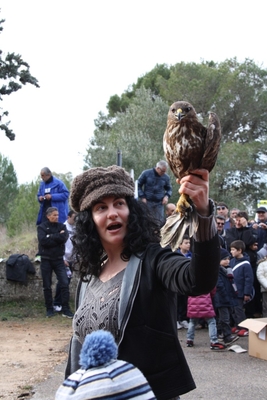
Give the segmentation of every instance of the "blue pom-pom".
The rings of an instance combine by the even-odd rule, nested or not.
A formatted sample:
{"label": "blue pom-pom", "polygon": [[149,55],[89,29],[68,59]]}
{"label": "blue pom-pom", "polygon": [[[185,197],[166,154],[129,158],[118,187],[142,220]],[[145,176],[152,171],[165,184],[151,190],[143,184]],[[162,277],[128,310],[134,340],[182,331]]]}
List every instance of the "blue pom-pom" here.
{"label": "blue pom-pom", "polygon": [[80,355],[80,364],[83,369],[87,369],[98,366],[103,365],[109,362],[113,359],[117,359],[118,349],[117,345],[115,342],[113,335],[107,331],[99,330],[87,335],[83,344],[82,349]]}

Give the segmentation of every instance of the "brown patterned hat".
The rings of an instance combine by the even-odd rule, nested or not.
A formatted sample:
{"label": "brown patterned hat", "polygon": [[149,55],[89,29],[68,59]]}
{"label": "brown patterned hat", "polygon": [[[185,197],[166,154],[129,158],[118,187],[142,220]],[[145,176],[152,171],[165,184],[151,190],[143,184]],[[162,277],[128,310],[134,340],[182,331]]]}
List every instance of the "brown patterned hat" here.
{"label": "brown patterned hat", "polygon": [[116,196],[123,197],[127,196],[134,197],[135,185],[133,180],[130,175],[126,172],[124,168],[114,165],[106,168],[102,167],[92,168],[75,177],[72,184],[70,196],[71,208],[77,212],[83,211],[91,207],[98,201],[107,196]]}

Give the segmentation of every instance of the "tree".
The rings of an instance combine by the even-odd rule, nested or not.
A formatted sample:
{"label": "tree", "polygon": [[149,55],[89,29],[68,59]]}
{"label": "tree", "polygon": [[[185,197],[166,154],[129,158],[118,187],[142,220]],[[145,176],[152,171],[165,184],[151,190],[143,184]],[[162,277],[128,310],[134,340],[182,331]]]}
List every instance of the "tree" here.
{"label": "tree", "polygon": [[[9,95],[12,93],[17,91],[22,88],[22,85],[26,85],[27,82],[37,87],[39,87],[37,79],[33,77],[30,73],[30,68],[27,62],[25,62],[19,54],[11,53],[7,53],[5,56],[0,49],[0,78],[1,82],[0,93],[0,101],[2,101],[4,95]],[[12,130],[8,128],[10,121],[0,124],[0,129],[4,131],[7,137],[11,140],[15,140],[15,135]],[[2,111],[0,115],[0,121],[4,117],[8,117],[8,111]],[[0,34],[3,29],[2,24],[6,21],[2,19],[0,22]]]}
{"label": "tree", "polygon": [[8,236],[12,237],[22,232],[23,230],[28,231],[28,229],[35,226],[39,209],[39,204],[36,197],[38,190],[39,185],[39,181],[37,180],[34,182],[20,185],[19,188],[18,193],[12,207],[9,207],[10,211],[10,216],[7,222],[7,232]]}
{"label": "tree", "polygon": [[13,204],[18,192],[18,185],[17,176],[12,163],[9,159],[5,157],[0,153],[0,222],[5,224],[8,219],[11,207],[12,209]]}
{"label": "tree", "polygon": [[[193,104],[202,123],[207,124],[209,111],[215,111],[220,117],[222,128],[222,144],[218,159],[214,170],[211,174],[211,193],[214,199],[220,201],[226,201],[229,207],[237,206],[241,208],[254,209],[259,198],[267,198],[266,174],[267,140],[267,70],[259,67],[249,58],[240,64],[235,58],[219,63],[211,61],[198,63],[178,63],[173,66],[159,65],[142,77],[119,97],[118,95],[113,96],[114,103],[109,103],[108,116],[101,113],[95,122],[96,128],[85,157],[86,167],[101,165],[109,165],[116,161],[116,151],[119,146],[123,154],[123,166],[139,172],[139,165],[143,169],[151,167],[157,158],[163,158],[162,141],[162,136],[165,129],[168,106],[178,100],[186,100]],[[149,101],[145,102],[140,94],[142,90],[147,90]],[[157,118],[152,103],[163,103],[164,107],[157,108]],[[154,132],[153,141],[151,142],[152,135],[147,135],[151,127]],[[157,121],[156,128],[153,121]]]}
{"label": "tree", "polygon": [[[70,191],[71,184],[73,179],[73,176],[71,172],[65,173],[60,173],[52,172],[52,175],[61,180],[66,186]],[[37,195],[37,192],[36,193]]]}
{"label": "tree", "polygon": [[118,112],[125,112],[135,95],[136,91],[142,87],[146,88],[151,90],[154,95],[159,95],[160,93],[158,82],[158,78],[161,77],[165,79],[169,79],[170,75],[169,67],[165,64],[157,64],[152,70],[143,76],[138,78],[137,83],[133,84],[119,97],[117,94],[111,97],[107,105],[109,116],[113,117]]}
{"label": "tree", "polygon": [[[106,118],[107,122],[104,126],[104,129],[96,129],[90,143],[85,160],[85,169],[96,166],[107,166],[116,163],[117,150],[121,148],[123,159],[123,166],[129,171],[134,168],[135,176],[139,175],[143,169],[149,168],[155,166],[156,162],[164,157],[162,144],[162,140],[166,125],[166,117],[168,110],[167,104],[158,96],[154,96],[151,90],[142,87],[136,91],[131,103],[125,112],[120,112],[116,113],[112,124],[110,118]],[[102,128],[103,123],[99,124]]]}

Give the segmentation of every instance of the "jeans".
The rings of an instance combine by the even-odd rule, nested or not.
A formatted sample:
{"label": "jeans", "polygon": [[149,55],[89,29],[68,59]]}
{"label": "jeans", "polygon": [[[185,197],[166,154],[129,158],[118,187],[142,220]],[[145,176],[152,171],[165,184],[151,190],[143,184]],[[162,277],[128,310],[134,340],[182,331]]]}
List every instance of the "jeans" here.
{"label": "jeans", "polygon": [[231,328],[230,324],[231,308],[229,307],[218,307],[218,325],[222,332],[224,340],[225,339],[229,338],[231,335]]}
{"label": "jeans", "polygon": [[157,219],[163,224],[164,222],[164,205],[160,202],[157,203],[153,202],[147,201],[147,205],[150,210],[152,214]]}
{"label": "jeans", "polygon": [[65,266],[63,259],[52,260],[41,258],[41,267],[40,265],[42,275],[43,283],[43,288],[45,303],[47,311],[49,310],[53,310],[53,306],[52,287],[51,289],[52,283],[52,272],[54,271],[57,277],[58,282],[61,290],[61,295],[62,311],[66,311],[69,310],[69,284]]}
{"label": "jeans", "polygon": [[[59,282],[57,282],[56,289],[56,291],[53,304],[55,305],[53,306],[60,306],[62,305],[61,290]],[[71,278],[68,278],[68,284],[70,284]]]}
{"label": "jeans", "polygon": [[237,301],[238,305],[234,307],[234,313],[235,317],[234,317],[236,325],[237,325],[241,322],[246,319],[246,315],[244,311],[244,307],[243,298],[238,298]]}
{"label": "jeans", "polygon": [[[216,343],[218,341],[217,334],[216,320],[215,317],[210,317],[212,318],[205,318],[206,321],[208,325],[209,334],[210,340],[212,343]],[[195,331],[195,326],[197,325],[199,318],[190,318],[189,325],[187,332],[187,340],[189,340],[194,341]]]}
{"label": "jeans", "polygon": [[262,316],[263,318],[267,318],[267,292],[262,292]]}

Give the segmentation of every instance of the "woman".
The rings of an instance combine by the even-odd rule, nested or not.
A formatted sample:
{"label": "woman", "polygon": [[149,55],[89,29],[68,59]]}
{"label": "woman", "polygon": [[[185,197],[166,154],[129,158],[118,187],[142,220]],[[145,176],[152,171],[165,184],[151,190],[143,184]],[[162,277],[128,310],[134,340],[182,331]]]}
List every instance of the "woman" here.
{"label": "woman", "polygon": [[199,214],[199,227],[194,239],[191,260],[160,246],[159,226],[144,204],[134,199],[134,183],[129,174],[121,167],[113,166],[106,168],[93,168],[76,177],[73,182],[71,193],[71,204],[73,209],[79,213],[76,218],[76,233],[73,238],[74,248],[80,270],[81,281],[78,286],[76,303],[77,309],[73,322],[74,335],[72,340],[66,374],[68,375],[78,369],[79,352],[86,334],[99,329],[109,330],[114,336],[119,348],[119,358],[133,364],[143,372],[158,399],[166,400],[175,398],[195,388],[194,382],[177,337],[176,314],[177,294],[196,295],[209,292],[216,284],[220,254],[216,225],[213,215],[213,203],[208,199],[209,175],[207,170],[196,170],[181,180],[179,192],[188,194],[194,203]]}

